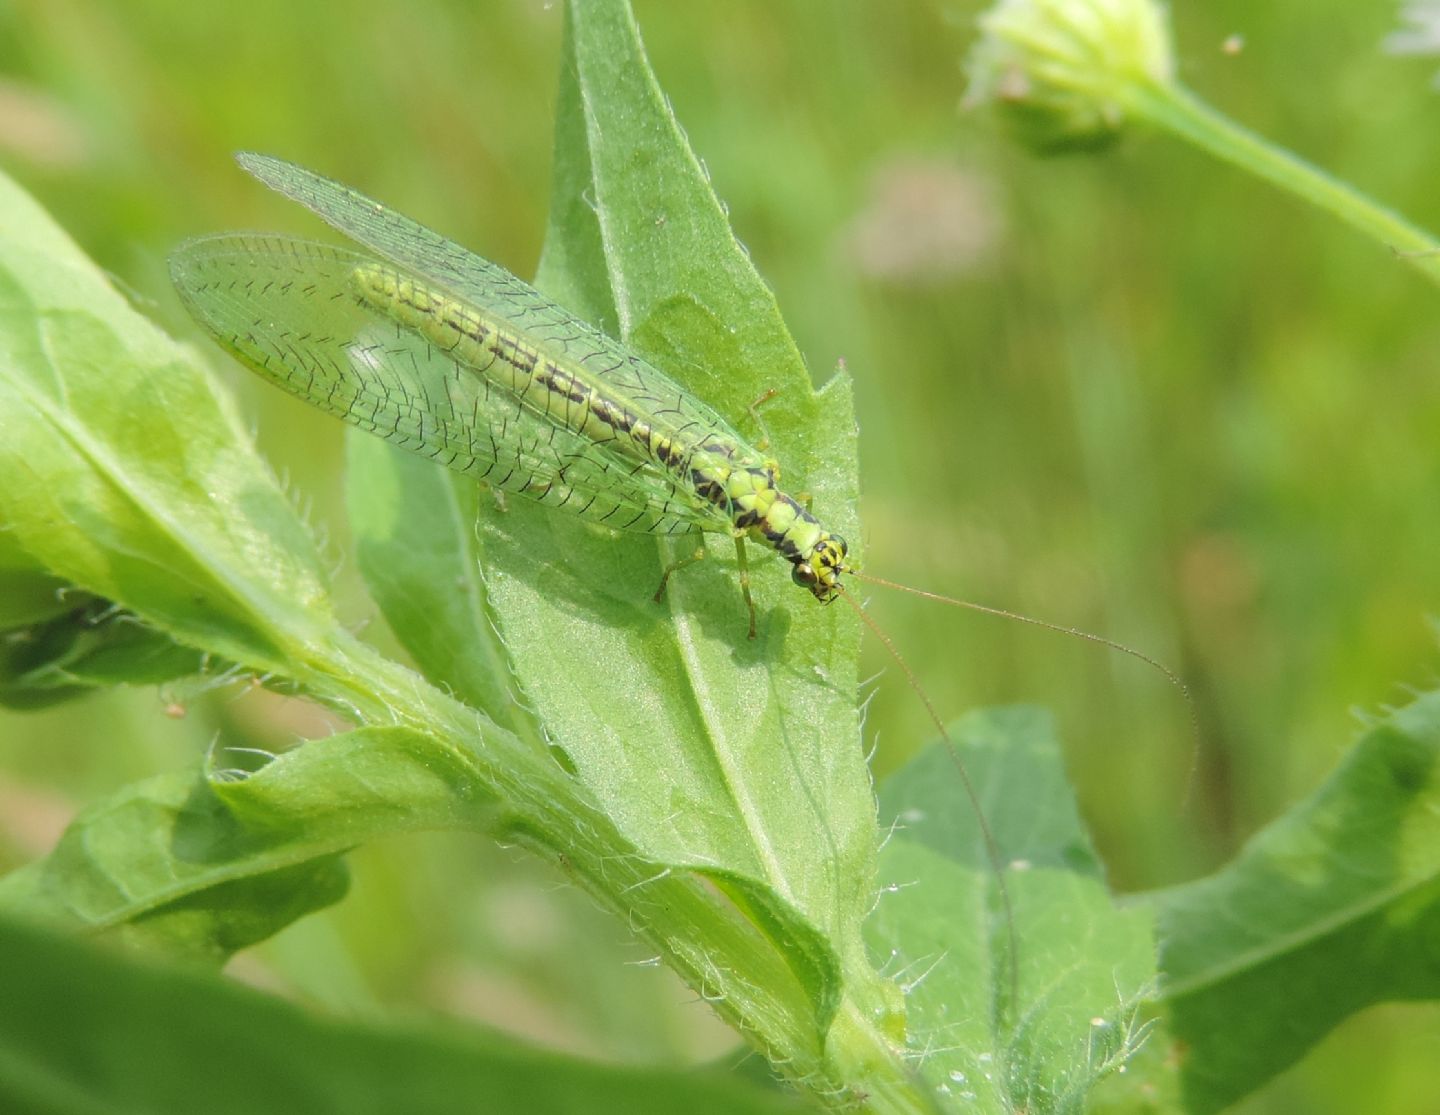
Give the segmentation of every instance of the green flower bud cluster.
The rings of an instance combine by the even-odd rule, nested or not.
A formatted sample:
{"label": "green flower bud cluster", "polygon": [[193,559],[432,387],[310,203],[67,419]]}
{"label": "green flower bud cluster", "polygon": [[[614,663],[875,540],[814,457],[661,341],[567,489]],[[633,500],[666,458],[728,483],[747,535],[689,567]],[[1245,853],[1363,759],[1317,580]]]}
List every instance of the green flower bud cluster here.
{"label": "green flower bud cluster", "polygon": [[1030,147],[1043,151],[1096,148],[1114,140],[1130,114],[1135,94],[1171,83],[1174,65],[1169,25],[1165,9],[1153,0],[1002,0],[980,17],[981,36],[969,60],[971,83],[966,99],[969,104],[993,103]]}

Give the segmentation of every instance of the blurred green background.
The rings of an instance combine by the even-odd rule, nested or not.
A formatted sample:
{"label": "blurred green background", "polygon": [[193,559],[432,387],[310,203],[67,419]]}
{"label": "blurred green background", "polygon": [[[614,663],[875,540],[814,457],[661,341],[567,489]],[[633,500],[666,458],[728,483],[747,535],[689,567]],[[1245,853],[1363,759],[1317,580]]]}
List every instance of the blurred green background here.
{"label": "blurred green background", "polygon": [[[980,704],[1035,702],[1055,710],[1084,810],[1121,892],[1161,887],[1209,870],[1327,774],[1364,716],[1436,681],[1433,614],[1440,605],[1440,294],[1382,250],[1275,192],[1163,137],[1133,136],[1108,155],[1043,161],[1020,152],[985,114],[963,111],[963,62],[979,3],[636,3],[654,67],[819,380],[843,360],[857,383],[868,568],[883,576],[1101,632],[1170,663],[1192,686],[1202,723],[1198,765],[1183,699],[1152,670],[1089,644],[871,589],[872,605],[946,716]],[[148,312],[181,336],[197,337],[168,289],[163,258],[181,236],[248,226],[317,235],[318,223],[239,172],[229,154],[246,147],[284,156],[356,185],[524,275],[533,271],[544,226],[561,11],[538,0],[197,4],[174,0],[23,0],[0,5],[0,159]],[[724,1056],[733,1039],[610,919],[525,857],[438,836],[361,850],[351,899],[235,962],[238,975],[342,1012],[438,1011],[485,1020],[566,1048],[639,1062]],[[1380,48],[1400,16],[1381,0],[1214,0],[1173,11],[1182,78],[1220,108],[1433,229],[1440,225],[1437,60],[1392,57]],[[188,763],[210,746],[279,746],[328,729],[314,709],[264,695],[165,690],[101,695],[40,714],[0,714],[0,867],[43,852],[74,806],[135,777]],[[1246,1112],[1433,1112],[1440,1089],[1440,1022],[1433,1007],[1388,1007],[1352,1019],[1301,1066],[1243,1105]],[[324,536],[355,623],[369,620],[351,561],[338,492],[342,427],[216,357],[271,459]],[[924,713],[879,649],[869,648],[878,688],[865,725],[880,774],[928,738]]]}

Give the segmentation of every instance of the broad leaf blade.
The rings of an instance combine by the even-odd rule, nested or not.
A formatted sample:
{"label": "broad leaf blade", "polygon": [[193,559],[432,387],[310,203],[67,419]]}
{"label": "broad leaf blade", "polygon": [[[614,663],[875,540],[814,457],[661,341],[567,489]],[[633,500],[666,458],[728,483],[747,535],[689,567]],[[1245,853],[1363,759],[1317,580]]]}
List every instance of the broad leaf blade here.
{"label": "broad leaf blade", "polygon": [[206,1112],[217,1115],[263,1112],[401,1112],[419,1115],[521,1110],[539,1115],[592,1111],[667,1113],[682,1109],[694,1115],[799,1115],[799,1102],[710,1071],[685,1072],[601,1065],[528,1047],[499,1035],[452,1026],[379,1027],[315,1016],[294,1005],[200,973],[141,963],[0,920],[0,1108],[10,1112]]}
{"label": "broad leaf blade", "polygon": [[332,620],[313,543],[266,468],[250,449],[234,413],[187,352],[130,309],[82,254],[13,183],[0,178],[0,473],[0,525],[37,564],[81,587],[124,605],[176,638],[262,669],[284,665],[283,643],[327,629]]}
{"label": "broad leaf blade", "polygon": [[[873,899],[875,824],[855,705],[858,626],[846,607],[823,609],[790,583],[785,564],[752,548],[762,635],[750,644],[728,538],[711,539],[719,557],[675,574],[662,606],[652,600],[663,569],[689,549],[613,533],[510,498],[502,510],[481,499],[478,529],[458,510],[475,502],[379,448],[352,448],[351,498],[363,544],[396,563],[382,573],[366,559],[367,576],[392,626],[431,678],[495,714],[512,686],[523,703],[517,731],[533,716],[627,838],[667,870],[703,873],[771,940],[810,1004],[815,1049],[843,994],[841,968],[869,1015],[883,1014],[890,1002],[859,944],[859,923]],[[618,334],[743,429],[754,429],[747,405],[772,387],[781,395],[765,414],[782,464],[842,532],[854,524],[854,424],[847,384],[838,380],[818,396],[767,290],[734,236],[650,71],[626,4],[607,1],[571,5],[557,122],[555,188],[539,285],[572,310]],[[426,493],[432,510],[398,524],[386,490]],[[428,632],[424,620],[454,587],[450,616]]]}
{"label": "broad leaf blade", "polygon": [[383,616],[427,678],[535,744],[539,734],[520,703],[506,650],[496,630],[493,609],[481,570],[482,552],[476,526],[482,503],[481,488],[470,478],[456,475],[370,436],[353,435],[347,439],[347,504],[361,572]]}
{"label": "broad leaf blade", "polygon": [[0,880],[0,906],[91,932],[114,931],[134,942],[221,961],[231,953],[264,938],[305,913],[339,899],[346,883],[337,855],[367,839],[403,831],[478,826],[485,815],[485,794],[476,786],[471,768],[429,738],[404,729],[375,727],[310,742],[238,781],[206,773],[160,776],[126,788],[88,808],[74,821],[51,855]]}
{"label": "broad leaf blade", "polygon": [[1232,863],[1215,875],[1158,895],[1164,1003],[1170,1008],[1173,1033],[1184,1044],[1183,1085],[1189,1111],[1217,1112],[1293,1063],[1342,1019],[1375,1002],[1440,998],[1440,970],[1432,958],[1440,930],[1440,694],[1430,693],[1392,715],[1363,736],[1341,767],[1312,797],[1255,837]]}
{"label": "broad leaf blade", "polygon": [[[1144,909],[1118,910],[1110,897],[1070,795],[1048,717],[1034,709],[976,712],[955,725],[951,734],[983,808],[1004,864],[1011,910],[1007,911],[974,808],[948,747],[938,743],[905,766],[881,786],[881,813],[898,827],[881,854],[882,898],[866,929],[868,940],[906,992],[909,1048],[942,1108],[991,1112],[1081,1112],[1093,1084],[1120,1065],[1139,1043],[1134,1011],[1155,977],[1150,913]],[[1019,968],[1012,973],[1008,914],[1012,913]]]}
{"label": "broad leaf blade", "polygon": [[[747,902],[775,905],[774,924],[805,920],[833,943],[858,988],[870,975],[858,945],[858,924],[872,897],[875,830],[869,782],[859,747],[855,694],[858,627],[846,608],[823,609],[789,582],[788,566],[752,549],[761,637],[747,644],[745,611],[732,575],[720,572],[731,548],[726,538],[707,540],[720,557],[672,576],[661,608],[650,601],[663,567],[687,552],[647,542],[596,537],[569,524],[537,524],[568,557],[564,573],[545,570],[546,578],[603,605],[600,621],[585,608],[548,608],[546,584],[522,573],[529,535],[501,524],[488,544],[505,575],[494,586],[519,674],[556,740],[625,831],[665,861],[749,881]],[[754,430],[746,406],[771,387],[780,391],[775,411],[766,413],[783,467],[814,495],[817,509],[844,531],[854,510],[853,419],[843,384],[818,398],[769,292],[731,232],[722,209],[656,83],[626,4],[572,4],[560,95],[552,215],[539,282],[592,319],[618,327],[621,336],[741,428]],[[839,990],[816,982],[833,964],[819,964],[804,976],[824,1019]],[[615,665],[581,687],[573,664],[580,658]]]}

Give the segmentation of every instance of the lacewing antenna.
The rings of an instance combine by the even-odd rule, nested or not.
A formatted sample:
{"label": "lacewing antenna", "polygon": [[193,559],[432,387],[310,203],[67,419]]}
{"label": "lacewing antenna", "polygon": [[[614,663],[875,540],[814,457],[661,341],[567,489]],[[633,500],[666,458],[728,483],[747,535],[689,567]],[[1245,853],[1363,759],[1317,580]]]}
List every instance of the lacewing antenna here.
{"label": "lacewing antenna", "polygon": [[849,592],[840,592],[842,596],[864,624],[877,638],[902,671],[909,685],[921,702],[929,718],[949,752],[978,821],[988,859],[996,880],[1007,931],[1009,1000],[1018,1011],[1018,937],[1013,905],[1005,874],[1005,864],[972,779],[947,728],[918,679],[887,633],[875,622]]}
{"label": "lacewing antenna", "polygon": [[[849,568],[847,573],[865,582],[944,604],[1039,627],[1061,634],[1081,639],[1121,653],[1139,661],[1162,674],[1180,693],[1187,705],[1192,735],[1191,762],[1187,771],[1182,803],[1189,802],[1198,768],[1201,740],[1201,731],[1198,711],[1190,688],[1178,674],[1158,660],[1130,646],[1083,629],[1055,623],[1009,610],[952,597],[917,588]],[[883,636],[867,618],[867,623],[883,641]]]}

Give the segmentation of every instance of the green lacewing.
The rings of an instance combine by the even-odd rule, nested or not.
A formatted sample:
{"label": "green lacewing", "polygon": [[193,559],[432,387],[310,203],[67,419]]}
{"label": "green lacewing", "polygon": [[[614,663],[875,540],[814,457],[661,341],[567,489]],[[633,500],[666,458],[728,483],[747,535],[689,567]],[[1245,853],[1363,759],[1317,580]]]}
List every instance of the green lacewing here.
{"label": "green lacewing", "polygon": [[827,604],[841,592],[839,577],[853,570],[844,538],[826,529],[802,502],[780,490],[778,464],[741,437],[721,416],[641,357],[504,269],[357,191],[281,159],[249,153],[238,155],[240,165],[266,185],[305,206],[369,252],[276,235],[225,233],[188,240],[170,256],[170,274],[188,310],[224,348],[269,382],[368,432],[506,492],[621,530],[663,535],[717,533],[735,537],[747,606],[750,602],[743,541],[761,542],[791,563],[793,580]]}

